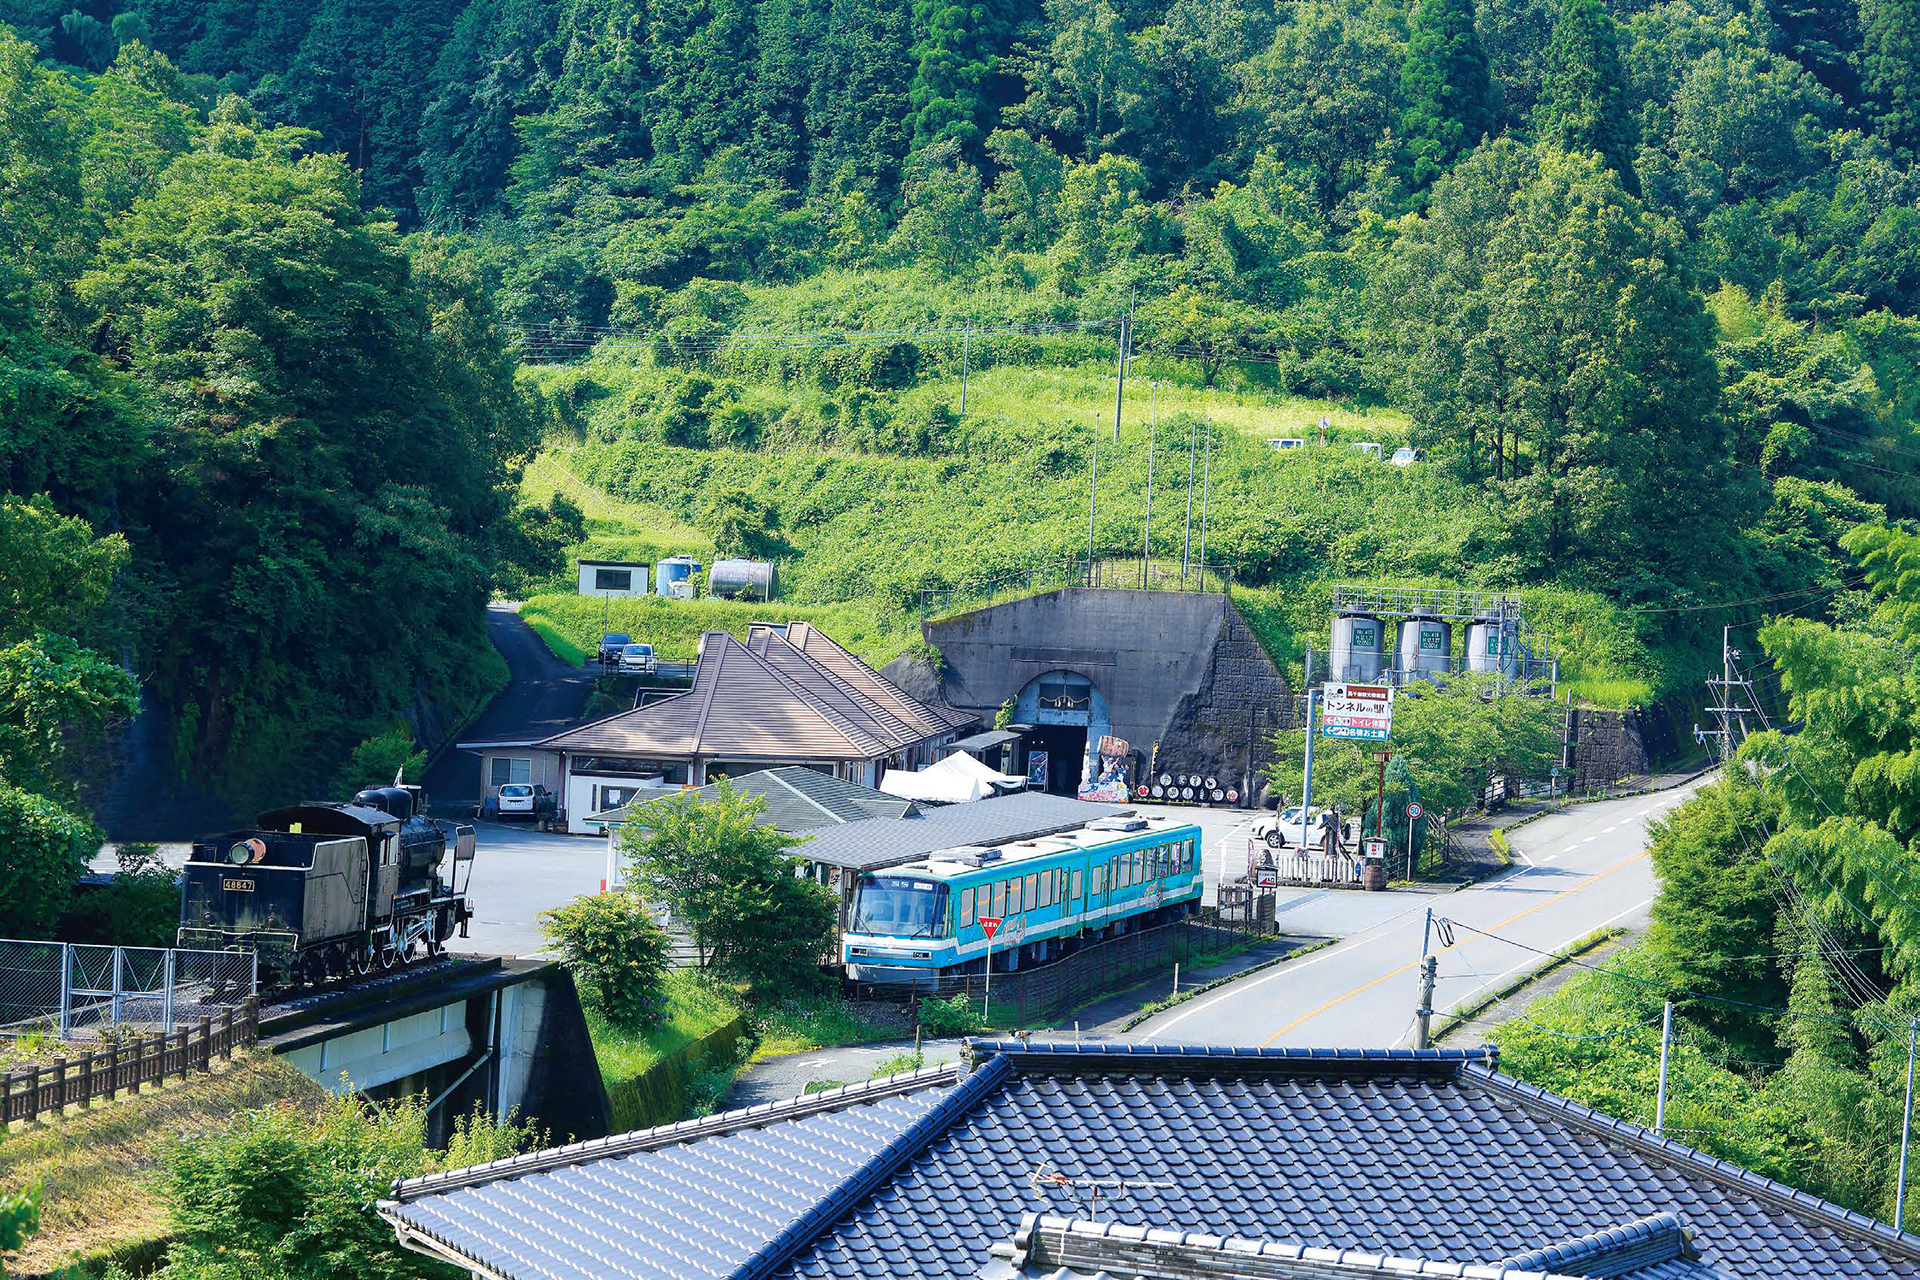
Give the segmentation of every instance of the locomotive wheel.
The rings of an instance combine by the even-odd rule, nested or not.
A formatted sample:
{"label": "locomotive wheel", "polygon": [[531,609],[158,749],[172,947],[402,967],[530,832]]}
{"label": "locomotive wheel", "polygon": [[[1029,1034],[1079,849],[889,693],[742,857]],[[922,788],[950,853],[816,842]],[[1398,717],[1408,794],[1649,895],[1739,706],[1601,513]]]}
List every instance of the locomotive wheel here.
{"label": "locomotive wheel", "polygon": [[379,949],[377,963],[379,969],[383,972],[390,972],[401,963],[401,958],[396,949],[389,945],[382,945]]}
{"label": "locomotive wheel", "polygon": [[351,958],[351,967],[354,974],[359,975],[365,975],[372,972],[374,966],[369,944],[364,944],[354,951]]}
{"label": "locomotive wheel", "polygon": [[304,954],[298,961],[298,969],[299,981],[308,986],[317,986],[326,980],[326,968],[324,956],[320,951],[314,950]]}

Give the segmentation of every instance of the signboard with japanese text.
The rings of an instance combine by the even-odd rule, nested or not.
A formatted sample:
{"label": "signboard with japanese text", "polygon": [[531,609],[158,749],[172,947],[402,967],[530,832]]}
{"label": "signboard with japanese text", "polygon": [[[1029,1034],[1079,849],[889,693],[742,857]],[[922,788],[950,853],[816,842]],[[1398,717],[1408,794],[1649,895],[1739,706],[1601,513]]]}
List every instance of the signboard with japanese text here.
{"label": "signboard with japanese text", "polygon": [[1394,690],[1392,686],[1327,682],[1323,687],[1321,736],[1366,741],[1386,742],[1390,736]]}

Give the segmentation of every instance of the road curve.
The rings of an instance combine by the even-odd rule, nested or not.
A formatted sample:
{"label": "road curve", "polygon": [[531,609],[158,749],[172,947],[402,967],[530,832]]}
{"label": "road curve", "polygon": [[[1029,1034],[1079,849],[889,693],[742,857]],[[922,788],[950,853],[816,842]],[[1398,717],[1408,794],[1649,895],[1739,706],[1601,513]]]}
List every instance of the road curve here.
{"label": "road curve", "polygon": [[1134,1031],[1135,1039],[1248,1046],[1385,1047],[1411,1043],[1427,912],[1454,921],[1450,942],[1437,934],[1431,945],[1439,961],[1434,1009],[1438,1015],[1467,1002],[1509,974],[1539,962],[1537,951],[1553,951],[1607,925],[1643,926],[1657,887],[1646,848],[1647,823],[1690,796],[1697,781],[1660,793],[1576,806],[1538,820],[1512,833],[1516,867],[1496,878],[1451,894],[1330,890],[1284,891],[1277,908],[1283,929],[1339,937],[1337,944],[1168,1011]]}

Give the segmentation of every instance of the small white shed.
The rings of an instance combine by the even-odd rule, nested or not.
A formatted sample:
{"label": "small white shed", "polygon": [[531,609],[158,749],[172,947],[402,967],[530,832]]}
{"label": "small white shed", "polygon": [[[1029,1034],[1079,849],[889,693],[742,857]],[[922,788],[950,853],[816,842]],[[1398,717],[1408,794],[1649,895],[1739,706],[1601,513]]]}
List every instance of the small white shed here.
{"label": "small white shed", "polygon": [[578,594],[589,597],[638,597],[649,595],[649,563],[581,559],[578,563]]}

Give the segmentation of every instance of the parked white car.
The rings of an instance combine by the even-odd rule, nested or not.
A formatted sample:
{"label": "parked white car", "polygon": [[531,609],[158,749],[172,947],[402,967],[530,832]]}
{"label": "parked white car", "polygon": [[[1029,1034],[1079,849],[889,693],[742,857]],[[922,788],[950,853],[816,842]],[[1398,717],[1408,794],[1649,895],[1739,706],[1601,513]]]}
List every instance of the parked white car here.
{"label": "parked white car", "polygon": [[1426,461],[1425,449],[1403,446],[1396,450],[1389,460],[1395,466],[1405,467]]}
{"label": "parked white car", "polygon": [[651,644],[634,642],[623,645],[618,660],[618,669],[623,674],[654,674],[658,668]]}
{"label": "parked white car", "polygon": [[1315,808],[1307,821],[1303,822],[1301,809],[1296,806],[1281,812],[1264,814],[1254,823],[1253,834],[1272,848],[1307,845],[1314,847],[1323,845],[1334,824],[1335,816],[1331,810]]}
{"label": "parked white car", "polygon": [[500,821],[524,820],[538,823],[554,818],[557,798],[545,786],[534,784],[510,783],[500,787],[496,803],[496,815]]}
{"label": "parked white car", "polygon": [[1354,442],[1351,447],[1364,457],[1378,460],[1382,455],[1382,445],[1377,442]]}
{"label": "parked white car", "polygon": [[1285,452],[1304,448],[1306,443],[1304,439],[1298,438],[1280,437],[1282,438],[1269,438],[1266,442],[1269,447],[1277,451]]}

